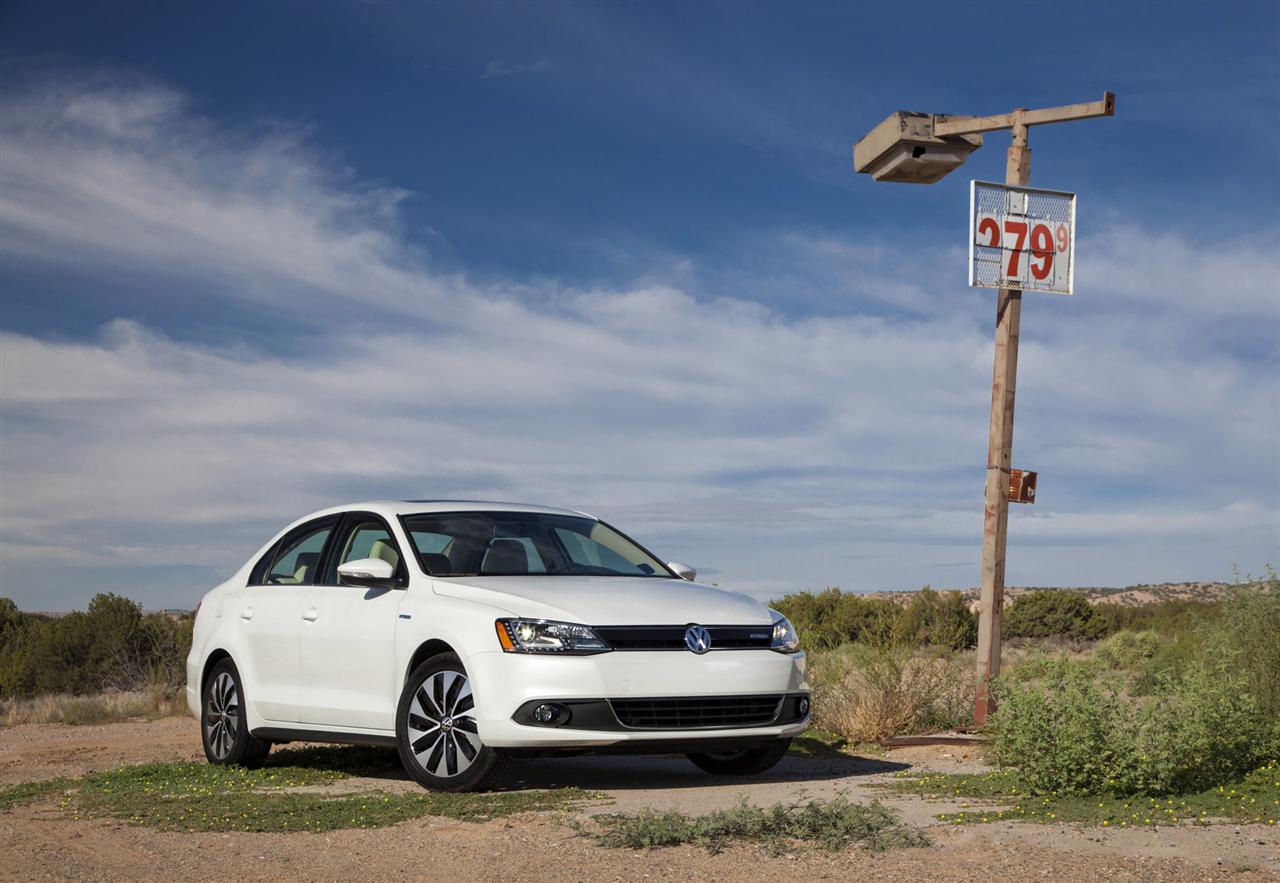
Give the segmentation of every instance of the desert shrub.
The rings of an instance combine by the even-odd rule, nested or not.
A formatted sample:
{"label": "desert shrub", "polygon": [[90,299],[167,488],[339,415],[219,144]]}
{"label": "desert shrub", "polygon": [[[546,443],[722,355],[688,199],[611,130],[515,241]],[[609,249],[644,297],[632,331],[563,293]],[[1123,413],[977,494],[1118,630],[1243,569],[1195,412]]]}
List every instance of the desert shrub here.
{"label": "desert shrub", "polygon": [[0,646],[7,646],[10,640],[16,637],[25,626],[25,616],[10,598],[0,598]]}
{"label": "desert shrub", "polygon": [[1175,599],[1134,606],[1106,603],[1099,603],[1093,607],[1107,623],[1107,633],[1114,633],[1122,630],[1139,631],[1154,631],[1165,636],[1173,635],[1193,630],[1218,615],[1221,607],[1220,600],[1198,601],[1186,599]]}
{"label": "desert shrub", "polygon": [[1187,629],[1166,637],[1154,655],[1138,667],[1134,674],[1132,688],[1135,695],[1146,696],[1157,690],[1164,679],[1175,676],[1211,654],[1208,646],[1211,641],[1210,629],[1205,627]]}
{"label": "desert shrub", "polygon": [[10,599],[0,599],[0,697],[23,698],[49,694],[86,694],[104,690],[177,689],[185,681],[185,657],[190,648],[192,621],[189,617],[177,620],[158,614],[144,615],[139,604],[113,594],[96,594],[86,611],[77,611],[57,618],[21,613]]}
{"label": "desert shrub", "polygon": [[1228,782],[1277,757],[1280,746],[1280,721],[1264,713],[1257,698],[1249,692],[1248,678],[1231,664],[1198,662],[1176,677],[1168,677],[1138,710],[1135,745],[1138,755],[1129,790],[1155,794],[1193,792]]}
{"label": "desert shrub", "polygon": [[1047,590],[1038,590],[1019,597],[1004,615],[1002,630],[1007,637],[1040,638],[1060,636],[1075,640],[1095,640],[1105,636],[1107,629],[1107,621],[1082,594],[1074,592]]}
{"label": "desert shrub", "polygon": [[1163,640],[1159,649],[1139,670],[1134,683],[1134,691],[1143,695],[1152,693],[1162,680],[1176,676],[1198,661],[1229,661],[1246,676],[1248,690],[1273,718],[1280,719],[1280,625],[1280,581],[1269,569],[1268,576],[1261,580],[1243,580],[1199,622],[1170,634]]}
{"label": "desert shrub", "polygon": [[961,593],[957,591],[939,593],[926,586],[911,598],[910,602],[902,609],[895,624],[896,633],[903,639],[922,646],[942,647],[957,650],[977,645],[978,619],[976,612],[970,610]]}
{"label": "desert shrub", "polygon": [[1017,768],[1026,788],[1037,794],[1057,790],[1069,793],[1093,793],[1107,789],[1113,772],[1133,758],[1132,745],[1125,744],[1117,723],[1125,718],[1126,704],[1114,682],[1098,682],[1086,667],[1063,658],[1042,661],[1040,677],[1034,681],[1003,678],[996,684],[997,710],[988,720],[987,727],[992,757],[1000,766]]}
{"label": "desert shrub", "polygon": [[1229,655],[1235,668],[1244,676],[1249,692],[1257,698],[1264,712],[1280,721],[1280,577],[1269,567],[1265,578],[1254,582],[1246,582],[1234,590],[1223,603],[1220,619],[1205,628],[1209,633],[1206,644],[1214,655]]}
{"label": "desert shrub", "polygon": [[899,735],[951,729],[966,722],[972,709],[972,671],[949,653],[935,650],[920,650],[911,644],[890,639],[870,640],[818,653],[811,658],[810,679],[814,691],[813,710],[815,725],[855,742],[877,742]]}
{"label": "desert shrub", "polygon": [[744,798],[736,807],[699,816],[690,816],[675,810],[660,813],[650,809],[637,815],[601,814],[594,819],[601,829],[593,835],[600,845],[617,848],[636,849],[674,846],[689,843],[705,847],[716,854],[733,841],[760,842],[771,856],[783,853],[797,842],[815,843],[834,852],[858,844],[872,850],[929,845],[929,839],[918,831],[901,824],[895,811],[879,803],[865,804],[853,803],[843,794],[829,800],[811,800],[776,804],[766,808],[748,804]]}
{"label": "desert shrub", "polygon": [[1149,699],[1137,702],[1124,694],[1121,683],[1111,676],[1098,677],[1088,665],[1060,658],[1047,666],[1045,676],[1035,681],[1001,680],[997,686],[999,707],[987,723],[992,754],[999,765],[1015,768],[1032,793],[1089,794],[1159,794],[1189,792],[1224,783],[1272,758],[1280,747],[1280,728],[1248,691],[1246,677],[1229,663],[1196,661],[1178,676],[1163,675]]}
{"label": "desert shrub", "polygon": [[771,606],[788,617],[795,627],[805,649],[820,649],[831,648],[872,636],[880,636],[892,630],[901,610],[894,602],[880,599],[869,599],[830,587],[819,594],[806,591],[792,594],[771,602]]}
{"label": "desert shrub", "polygon": [[1152,630],[1134,631],[1125,629],[1109,636],[1099,645],[1095,653],[1095,659],[1101,666],[1115,670],[1123,669],[1128,670],[1134,669],[1154,657],[1161,648],[1162,643],[1159,634]]}
{"label": "desert shrub", "polygon": [[1015,662],[1006,662],[1002,670],[1001,677],[1008,681],[1024,683],[1040,680],[1057,671],[1059,665],[1071,660],[1067,652],[1052,653],[1042,646],[1034,644],[1025,649],[1025,655]]}
{"label": "desert shrub", "polygon": [[34,674],[29,665],[25,664],[25,649],[29,643],[30,617],[20,611],[11,599],[0,597],[0,696],[30,695],[28,682]]}
{"label": "desert shrub", "polygon": [[94,623],[86,613],[77,611],[63,617],[32,624],[23,660],[26,668],[23,680],[29,685],[30,695],[49,693],[83,693],[101,689],[99,672],[93,665],[93,651],[96,645]]}
{"label": "desert shrub", "polygon": [[176,620],[165,616],[151,615],[143,618],[129,642],[117,644],[103,675],[108,687],[119,690],[143,689],[158,695],[182,688],[186,680],[185,660],[191,646],[193,621],[185,618]]}

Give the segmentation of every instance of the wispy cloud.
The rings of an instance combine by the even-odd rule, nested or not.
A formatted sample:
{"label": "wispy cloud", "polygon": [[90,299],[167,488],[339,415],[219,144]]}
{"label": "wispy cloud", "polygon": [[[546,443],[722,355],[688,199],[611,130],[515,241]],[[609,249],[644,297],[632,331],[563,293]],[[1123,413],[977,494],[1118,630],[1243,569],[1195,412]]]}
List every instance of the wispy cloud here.
{"label": "wispy cloud", "polygon": [[489,60],[480,76],[480,79],[488,79],[496,77],[516,75],[550,70],[554,67],[549,61],[541,60],[527,64],[510,64],[501,59]]}
{"label": "wispy cloud", "polygon": [[[240,562],[280,523],[318,506],[374,496],[493,496],[595,508],[667,555],[718,571],[719,582],[767,595],[799,586],[904,587],[937,579],[928,562],[969,560],[976,546],[990,376],[990,311],[928,310],[925,290],[890,284],[901,255],[888,246],[785,233],[771,247],[770,278],[823,291],[842,276],[900,309],[895,315],[784,316],[758,302],[746,276],[739,296],[710,298],[691,285],[648,283],[581,291],[548,281],[483,283],[438,273],[398,223],[403,191],[371,186],[281,129],[230,130],[191,114],[179,95],[152,87],[78,89],[64,85],[5,98],[5,162],[0,165],[0,254],[26,268],[79,266],[86,279],[129,274],[134,292],[96,338],[51,340],[12,332],[0,337],[2,581],[29,607],[81,604],[88,586],[116,586],[162,603],[188,599]],[[1246,316],[1252,346],[1274,346],[1276,254],[1264,245],[1237,242],[1227,263],[1175,237],[1120,230],[1135,277],[1093,277],[1078,300],[1028,300],[1015,461],[1044,472],[1036,510],[1015,513],[1009,579],[1017,583],[1110,582],[1224,574],[1232,561],[1257,569],[1280,528],[1275,440],[1280,434],[1280,402],[1273,376],[1254,368],[1208,331]],[[177,283],[229,311],[253,313],[268,304],[261,342],[193,342],[157,330],[144,317]],[[1158,315],[1137,281],[1146,277],[1168,288]],[[1219,283],[1233,292],[1214,309],[1195,306]],[[305,336],[304,345],[272,346],[274,334]]]}

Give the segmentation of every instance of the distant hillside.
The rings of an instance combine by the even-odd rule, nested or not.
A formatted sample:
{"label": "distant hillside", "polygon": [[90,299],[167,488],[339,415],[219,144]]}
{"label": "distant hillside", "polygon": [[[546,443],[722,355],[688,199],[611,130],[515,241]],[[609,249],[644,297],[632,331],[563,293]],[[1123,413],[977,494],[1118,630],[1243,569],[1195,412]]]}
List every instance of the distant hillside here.
{"label": "distant hillside", "polygon": [[[1093,604],[1107,604],[1134,607],[1175,600],[1207,602],[1219,600],[1230,590],[1232,584],[1219,582],[1184,582],[1180,583],[1142,584],[1121,588],[1085,587],[1035,587],[1007,586],[1004,591],[1005,606],[1009,605],[1021,595],[1038,590],[1048,590],[1081,593]],[[864,597],[889,600],[905,605],[917,593],[913,591],[882,591],[869,593]],[[979,588],[959,589],[971,609],[978,609]]]}

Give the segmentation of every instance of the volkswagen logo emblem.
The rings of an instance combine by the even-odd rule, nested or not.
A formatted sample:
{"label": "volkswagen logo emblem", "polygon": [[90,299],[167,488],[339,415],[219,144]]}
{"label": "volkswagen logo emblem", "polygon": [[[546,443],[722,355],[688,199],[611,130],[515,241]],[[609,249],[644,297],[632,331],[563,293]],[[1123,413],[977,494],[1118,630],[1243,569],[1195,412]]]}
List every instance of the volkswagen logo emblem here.
{"label": "volkswagen logo emblem", "polygon": [[707,629],[697,624],[690,624],[686,629],[684,635],[684,641],[688,649],[696,654],[704,654],[710,649],[711,641],[710,635]]}

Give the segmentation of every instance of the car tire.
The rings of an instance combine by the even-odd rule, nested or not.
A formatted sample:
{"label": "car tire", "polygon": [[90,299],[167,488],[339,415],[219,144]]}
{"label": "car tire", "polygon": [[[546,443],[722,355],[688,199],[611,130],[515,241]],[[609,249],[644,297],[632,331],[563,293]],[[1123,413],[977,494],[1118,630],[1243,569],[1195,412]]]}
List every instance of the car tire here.
{"label": "car tire", "polygon": [[248,730],[245,712],[246,703],[243,682],[235,665],[230,658],[223,658],[211,668],[204,682],[201,697],[201,726],[202,742],[207,760],[211,764],[253,767],[259,765],[271,750],[271,743],[253,737]]}
{"label": "car tire", "polygon": [[417,782],[432,791],[478,791],[502,775],[511,761],[506,753],[483,744],[477,732],[471,683],[459,658],[450,652],[432,657],[415,668],[406,681],[396,712],[397,745],[404,769]]}
{"label": "car tire", "polygon": [[753,775],[761,773],[775,766],[786,753],[791,743],[791,739],[784,739],[766,747],[719,753],[690,753],[686,755],[689,760],[704,771],[717,775]]}

